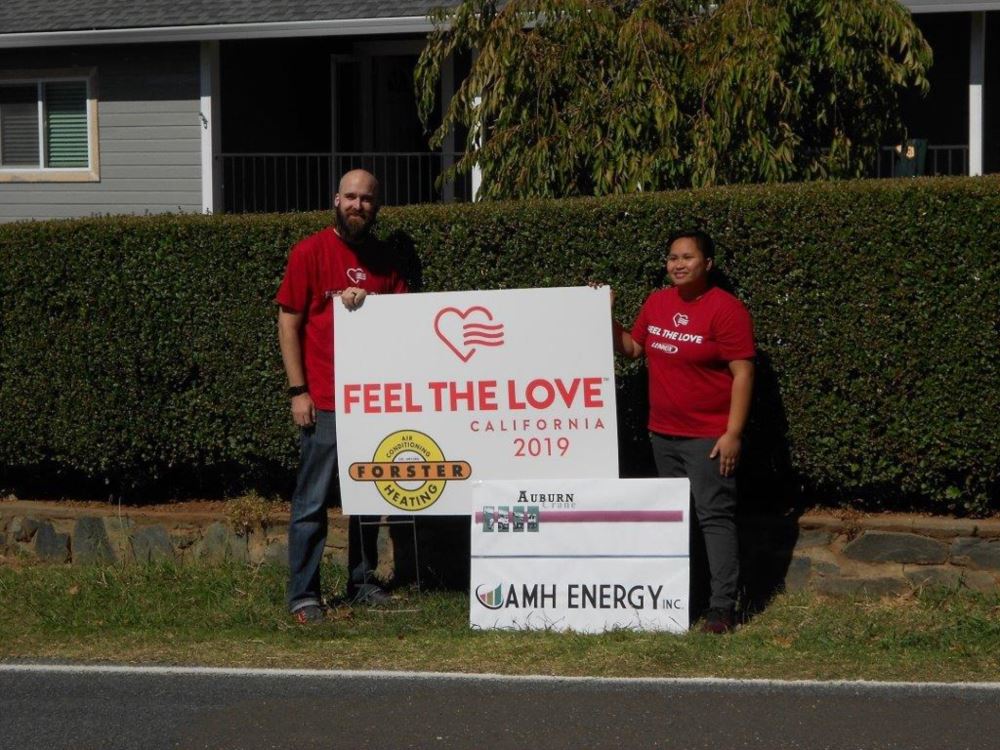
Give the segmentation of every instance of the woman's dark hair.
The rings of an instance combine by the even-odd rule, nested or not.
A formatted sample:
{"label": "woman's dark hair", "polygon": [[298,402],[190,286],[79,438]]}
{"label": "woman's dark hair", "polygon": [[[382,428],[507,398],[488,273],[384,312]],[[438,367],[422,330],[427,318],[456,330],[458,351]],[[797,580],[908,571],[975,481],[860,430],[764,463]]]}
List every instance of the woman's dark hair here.
{"label": "woman's dark hair", "polygon": [[689,238],[693,240],[700,251],[706,259],[714,259],[715,255],[715,244],[711,236],[702,230],[693,229],[691,230],[684,230],[674,233],[668,238],[667,245],[668,252],[673,243],[678,240],[684,238]]}

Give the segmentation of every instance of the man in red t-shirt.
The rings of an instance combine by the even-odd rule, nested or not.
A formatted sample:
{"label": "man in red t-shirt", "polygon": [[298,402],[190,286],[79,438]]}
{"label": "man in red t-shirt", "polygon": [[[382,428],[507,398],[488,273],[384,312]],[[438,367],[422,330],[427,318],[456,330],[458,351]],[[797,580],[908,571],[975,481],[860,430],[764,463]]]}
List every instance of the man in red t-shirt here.
{"label": "man in red t-shirt", "polygon": [[[289,526],[289,564],[288,605],[296,621],[306,623],[323,620],[323,601],[320,590],[320,566],[327,533],[327,502],[336,475],[337,463],[334,388],[334,339],[332,306],[338,298],[349,311],[360,308],[367,294],[407,292],[407,286],[384,245],[370,234],[378,212],[378,183],[374,176],[361,169],[344,174],[334,199],[336,224],[304,239],[292,248],[283,280],[277,293],[279,343],[289,386],[292,419],[300,429],[300,464]],[[350,518],[348,548],[348,598],[376,603],[387,598],[384,592],[367,578],[377,564],[377,525],[361,526],[358,516]]]}
{"label": "man in red t-shirt", "polygon": [[719,634],[733,629],[739,569],[736,521],[737,496],[735,474],[742,447],[742,434],[748,418],[753,382],[755,352],[750,314],[740,300],[713,284],[714,242],[702,231],[689,231],[674,235],[668,243],[667,272],[673,285],[649,294],[630,332],[614,321],[613,340],[616,351],[634,359],[645,355],[649,374],[649,429],[655,462],[660,477],[689,477],[694,510],[693,526],[704,543],[709,568],[711,595],[702,630]]}

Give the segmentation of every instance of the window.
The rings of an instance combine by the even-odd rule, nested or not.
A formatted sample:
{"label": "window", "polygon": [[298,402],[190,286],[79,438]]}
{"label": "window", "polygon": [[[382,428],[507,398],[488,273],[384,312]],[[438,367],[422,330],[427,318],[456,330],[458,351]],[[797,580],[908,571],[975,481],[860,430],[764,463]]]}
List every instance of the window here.
{"label": "window", "polygon": [[20,78],[12,74],[0,76],[0,181],[95,181],[99,179],[97,144],[97,116],[93,74],[81,76],[78,72],[75,77],[51,74],[41,79]]}

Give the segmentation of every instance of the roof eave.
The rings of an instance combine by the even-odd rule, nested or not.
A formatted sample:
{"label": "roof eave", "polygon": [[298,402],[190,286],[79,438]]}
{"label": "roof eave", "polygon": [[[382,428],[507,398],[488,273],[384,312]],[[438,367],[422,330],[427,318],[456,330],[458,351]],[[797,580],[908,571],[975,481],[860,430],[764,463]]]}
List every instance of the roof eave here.
{"label": "roof eave", "polygon": [[967,12],[986,12],[1000,9],[1000,3],[996,0],[972,0],[968,1],[956,0],[942,0],[938,2],[920,3],[913,0],[902,0],[902,4],[915,15],[942,13]]}
{"label": "roof eave", "polygon": [[235,24],[65,31],[0,34],[0,48],[18,48],[168,42],[325,36],[364,36],[388,34],[425,34],[434,27],[427,16],[377,18]]}

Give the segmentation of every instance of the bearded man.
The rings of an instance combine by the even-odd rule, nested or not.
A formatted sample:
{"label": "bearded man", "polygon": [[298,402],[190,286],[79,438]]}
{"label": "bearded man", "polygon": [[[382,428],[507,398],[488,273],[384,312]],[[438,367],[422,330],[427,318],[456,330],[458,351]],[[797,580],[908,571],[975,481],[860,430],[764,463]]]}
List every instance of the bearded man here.
{"label": "bearded man", "polygon": [[[370,234],[379,209],[379,186],[375,177],[362,169],[344,173],[334,198],[335,224],[301,241],[291,249],[283,281],[277,293],[279,343],[287,377],[292,419],[300,429],[300,466],[292,502],[288,541],[290,571],[287,592],[289,610],[296,622],[306,624],[324,620],[324,603],[320,588],[320,568],[327,532],[327,505],[337,471],[334,371],[334,337],[332,307],[338,299],[349,311],[361,307],[367,294],[407,292],[407,285],[385,246]],[[350,600],[377,603],[388,597],[369,577],[377,562],[377,525],[361,525],[358,517],[350,517],[348,545],[349,576],[347,594]]]}

